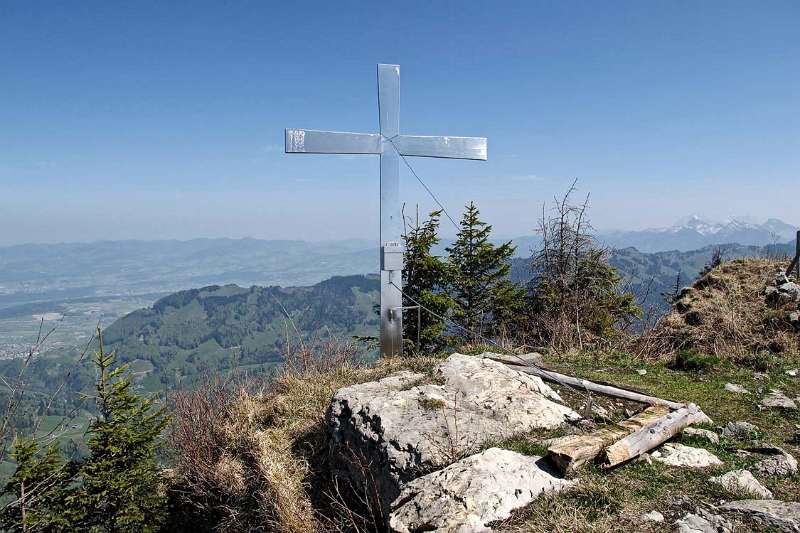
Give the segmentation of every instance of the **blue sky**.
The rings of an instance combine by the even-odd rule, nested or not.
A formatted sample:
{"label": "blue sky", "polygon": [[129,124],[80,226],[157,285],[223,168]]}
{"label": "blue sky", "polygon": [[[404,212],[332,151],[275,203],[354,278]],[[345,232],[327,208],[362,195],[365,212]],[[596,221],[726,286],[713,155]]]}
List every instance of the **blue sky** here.
{"label": "blue sky", "polygon": [[[773,216],[798,224],[797,202],[800,184],[800,5],[796,2],[318,2],[6,2],[0,3],[0,243],[136,238],[240,237],[326,239],[378,236],[378,159],[371,156],[303,156],[282,154],[284,127],[364,131],[377,130],[375,63],[401,64],[401,129],[404,133],[488,136],[489,162],[412,159],[412,164],[455,216],[473,199],[500,236],[529,234],[543,203],[578,177],[581,193],[591,193],[595,226],[605,229],[668,225],[689,212],[716,218],[738,215]],[[422,188],[403,170],[403,199],[428,211],[433,205]]]}

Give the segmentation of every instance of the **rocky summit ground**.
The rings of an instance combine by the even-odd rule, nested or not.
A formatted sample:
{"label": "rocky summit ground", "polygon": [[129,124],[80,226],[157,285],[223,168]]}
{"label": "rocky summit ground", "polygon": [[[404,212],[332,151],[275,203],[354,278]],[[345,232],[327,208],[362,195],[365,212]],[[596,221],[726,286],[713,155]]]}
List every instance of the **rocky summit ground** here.
{"label": "rocky summit ground", "polygon": [[[677,369],[672,361],[643,362],[638,358],[597,353],[545,354],[541,363],[554,370],[700,406],[714,422],[692,427],[646,455],[610,470],[591,462],[564,477],[545,459],[548,446],[561,436],[586,433],[627,418],[645,408],[640,404],[592,395],[530,376],[477,353],[470,355],[383,361],[367,369],[347,367],[283,377],[274,390],[238,397],[224,420],[220,455],[209,464],[205,480],[227,499],[218,510],[227,526],[234,529],[261,523],[276,531],[375,531],[419,532],[524,531],[548,533],[634,531],[800,531],[800,479],[795,458],[800,456],[800,358],[793,355],[770,361],[767,367],[756,369],[718,360],[700,368]],[[197,473],[178,471],[176,483]]]}
{"label": "rocky summit ground", "polygon": [[[544,358],[551,368],[673,399],[699,404],[714,422],[691,428],[645,456],[608,471],[593,463],[563,478],[543,459],[550,444],[562,435],[588,432],[606,423],[629,417],[642,405],[593,396],[555,384],[550,386],[493,361],[457,354],[440,364],[429,377],[401,373],[387,380],[341,389],[333,398],[333,420],[360,418],[365,425],[347,427],[348,449],[369,450],[359,472],[371,472],[375,479],[395,479],[395,499],[383,508],[393,532],[531,531],[535,532],[678,531],[800,531],[800,479],[795,458],[800,452],[800,415],[796,406],[769,404],[777,392],[794,403],[800,403],[800,379],[795,371],[796,359],[761,372],[726,364],[697,371],[672,370],[662,363],[641,364],[623,359],[572,354],[569,358]],[[449,448],[429,436],[450,434],[461,420],[464,447],[450,440]],[[369,393],[367,404],[342,408],[342,402]],[[510,388],[517,387],[527,399],[510,405]],[[459,383],[449,382],[441,375],[456,371],[465,378]],[[548,402],[567,404],[572,410],[552,411]],[[342,436],[342,428],[333,423],[333,434]],[[475,413],[480,413],[492,423],[480,423]],[[342,449],[335,435],[331,450]],[[392,477],[392,469],[405,469],[401,475]],[[359,435],[361,446],[354,443],[353,430]],[[461,410],[456,410],[458,398],[463,396]],[[733,383],[741,389],[728,390]]]}
{"label": "rocky summit ground", "polygon": [[797,354],[800,350],[800,286],[795,279],[789,279],[784,273],[789,263],[783,260],[763,259],[739,259],[724,263],[701,276],[691,285],[680,290],[675,299],[673,309],[659,324],[652,335],[644,335],[643,340],[658,341],[656,350],[650,351],[657,354],[671,353],[676,350],[686,349],[727,358],[744,360],[751,359],[762,353],[773,354]]}
{"label": "rocky summit ground", "polygon": [[[768,407],[763,404],[775,389],[800,406],[800,358],[792,355],[770,363],[769,368],[753,369],[722,361],[701,370],[672,370],[670,361],[646,363],[630,358],[572,354],[569,358],[545,357],[545,362],[552,368],[642,391],[660,397],[696,403],[714,422],[685,432],[651,455],[608,471],[591,464],[573,476],[579,481],[570,490],[538,499],[495,528],[508,531],[555,532],[581,531],[594,532],[629,531],[658,532],[664,531],[701,532],[732,531],[800,531],[800,480],[794,459],[800,455],[800,411],[789,404],[783,407]],[[547,439],[564,432],[536,432],[510,439],[501,445],[523,453],[539,455],[545,452]],[[692,447],[684,456],[684,463],[672,465],[663,449]],[[611,412],[626,409],[616,401],[595,397],[594,401]],[[580,402],[580,395],[554,386],[570,402]],[[750,491],[752,479],[770,493]],[[727,384],[736,384],[748,392],[726,391]],[[695,462],[704,466],[684,466]]]}

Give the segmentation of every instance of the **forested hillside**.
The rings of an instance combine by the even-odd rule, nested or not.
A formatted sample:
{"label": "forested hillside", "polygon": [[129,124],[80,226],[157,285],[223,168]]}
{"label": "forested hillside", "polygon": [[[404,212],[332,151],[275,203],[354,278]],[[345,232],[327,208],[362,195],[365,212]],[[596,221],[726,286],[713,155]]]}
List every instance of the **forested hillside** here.
{"label": "forested hillside", "polygon": [[[354,335],[376,335],[378,319],[373,307],[378,301],[378,277],[357,275],[332,278],[309,287],[266,287],[212,286],[175,293],[159,300],[151,307],[134,311],[105,328],[106,347],[116,352],[121,363],[129,363],[138,389],[149,392],[169,390],[179,386],[189,386],[204,372],[223,373],[234,368],[252,373],[264,372],[281,360],[286,350],[286,337],[296,343],[320,340],[334,336],[348,338]],[[31,426],[34,414],[49,412],[47,431],[64,422],[64,418],[85,418],[92,404],[79,394],[92,389],[96,378],[94,370],[79,350],[56,349],[32,358],[25,372],[26,394],[22,400],[25,405],[14,425],[22,431]],[[26,359],[0,360],[0,376],[13,383]],[[78,437],[86,427],[82,420],[63,428],[65,436]],[[6,401],[4,390],[0,395],[0,401]]]}
{"label": "forested hillside", "polygon": [[243,288],[235,285],[215,286],[179,292],[158,300],[152,307],[133,312],[112,324],[105,331],[106,343],[125,360],[139,360],[152,369],[143,380],[147,388],[154,388],[157,380],[164,384],[184,380],[207,370],[233,368],[254,368],[280,361],[286,349],[287,334],[296,342],[315,336],[348,336],[373,333],[378,321],[372,310],[377,301],[378,281],[376,277],[347,276],[333,278],[309,287],[257,287]]}

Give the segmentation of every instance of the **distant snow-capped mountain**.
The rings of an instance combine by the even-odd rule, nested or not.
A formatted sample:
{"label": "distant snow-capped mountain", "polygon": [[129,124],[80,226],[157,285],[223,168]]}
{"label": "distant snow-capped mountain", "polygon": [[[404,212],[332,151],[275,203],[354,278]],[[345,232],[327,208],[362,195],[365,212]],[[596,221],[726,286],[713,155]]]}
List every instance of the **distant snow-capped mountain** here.
{"label": "distant snow-capped mountain", "polygon": [[672,250],[687,251],[701,248],[705,246],[735,243],[743,245],[763,245],[785,242],[794,239],[798,228],[777,219],[769,219],[761,224],[744,217],[736,217],[723,221],[714,221],[695,215],[690,215],[679,220],[675,225],[665,228],[655,228],[633,231],[614,231],[599,236],[606,245],[616,248],[634,247],[648,253]]}

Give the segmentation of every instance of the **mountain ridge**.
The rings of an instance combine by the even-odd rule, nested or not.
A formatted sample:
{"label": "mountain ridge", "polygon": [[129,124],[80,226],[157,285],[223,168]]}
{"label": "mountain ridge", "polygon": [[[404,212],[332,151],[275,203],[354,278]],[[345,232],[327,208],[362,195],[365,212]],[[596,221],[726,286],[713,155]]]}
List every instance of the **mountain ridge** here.
{"label": "mountain ridge", "polygon": [[672,226],[639,230],[620,230],[601,233],[597,239],[612,248],[625,248],[633,246],[640,251],[649,253],[675,250],[684,252],[712,245],[724,245],[732,243],[761,246],[780,243],[793,239],[799,228],[776,218],[770,218],[762,223],[755,223],[747,220],[743,217],[733,217],[724,221],[714,221],[694,214],[679,220]]}

